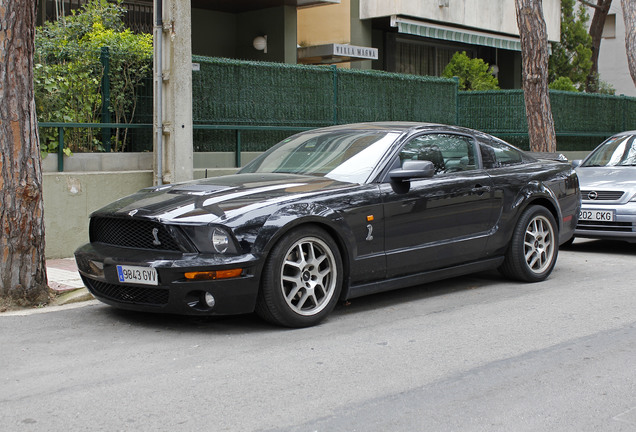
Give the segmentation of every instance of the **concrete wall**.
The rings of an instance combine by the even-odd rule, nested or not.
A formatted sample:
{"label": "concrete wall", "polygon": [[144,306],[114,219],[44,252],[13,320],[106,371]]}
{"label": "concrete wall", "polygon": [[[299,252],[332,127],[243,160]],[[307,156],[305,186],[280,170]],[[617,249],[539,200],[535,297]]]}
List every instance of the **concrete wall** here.
{"label": "concrete wall", "polygon": [[[351,18],[350,9],[350,0],[342,0],[340,4],[331,5],[315,8],[302,8],[297,11],[298,22],[297,35],[298,44],[302,46],[311,46],[332,43],[346,44],[351,43],[351,33],[350,22]],[[353,18],[358,19],[357,15]]]}
{"label": "concrete wall", "polygon": [[192,8],[192,52],[196,55],[215,57],[221,57],[236,58],[236,44],[232,42],[235,40],[237,31],[237,18],[236,14],[226,13]]}
{"label": "concrete wall", "polygon": [[151,170],[141,171],[83,172],[66,172],[62,173],[48,172],[43,173],[44,218],[45,222],[46,245],[45,252],[47,258],[57,258],[70,257],[75,249],[88,241],[88,217],[90,213],[119,198],[133,193],[142,188],[151,186],[153,181],[153,174]]}
{"label": "concrete wall", "polygon": [[[76,153],[71,156],[64,156],[64,172],[91,172],[152,170],[153,162],[153,153],[148,152],[138,153],[127,152],[125,153]],[[58,158],[57,154],[48,154],[42,161],[42,168],[43,172],[57,172],[58,168]]]}
{"label": "concrete wall", "polygon": [[[70,257],[76,248],[88,241],[88,227],[89,215],[94,211],[120,198],[131,194],[143,188],[153,186],[152,153],[76,153],[69,157],[64,157],[65,172],[57,172],[57,155],[49,154],[43,161],[43,182],[44,212],[46,236],[46,257],[50,259],[57,258]],[[225,153],[195,153],[193,178],[201,178],[232,174],[239,168],[233,168],[235,157],[233,152]],[[243,165],[255,158],[259,153],[244,152],[242,156]]]}
{"label": "concrete wall", "polygon": [[[296,28],[297,22],[296,6],[280,6],[235,14],[192,8],[192,54],[197,55],[234,58],[250,60],[278,62],[296,64]],[[267,53],[256,50],[253,46],[253,41],[256,36],[268,36]]]}
{"label": "concrete wall", "polygon": [[[237,15],[236,57],[241,59],[296,64],[296,8],[289,5],[271,8],[241,13]],[[256,50],[253,46],[254,37],[267,35],[267,53]]]}
{"label": "concrete wall", "polygon": [[[397,15],[410,17],[415,19],[419,18],[449,24],[454,24],[482,30],[518,35],[518,31],[514,1],[510,0],[449,0],[449,7],[439,7],[439,0],[360,0],[360,19],[367,19]],[[543,7],[547,28],[549,41],[558,41],[560,37],[560,0],[543,0]]]}

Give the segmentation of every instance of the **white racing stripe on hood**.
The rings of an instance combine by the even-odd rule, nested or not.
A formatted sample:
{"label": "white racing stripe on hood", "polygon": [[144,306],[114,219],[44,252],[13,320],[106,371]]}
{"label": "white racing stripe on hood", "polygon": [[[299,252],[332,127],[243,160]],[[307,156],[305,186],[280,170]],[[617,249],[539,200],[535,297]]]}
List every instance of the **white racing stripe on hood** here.
{"label": "white racing stripe on hood", "polygon": [[286,184],[269,186],[260,188],[252,189],[220,196],[213,197],[206,199],[203,203],[203,207],[216,204],[245,196],[253,195],[266,192],[283,189],[302,186],[306,185],[308,183],[288,183]]}
{"label": "white racing stripe on hood", "polygon": [[230,194],[213,197],[206,199],[203,203],[198,205],[194,203],[185,205],[163,214],[161,218],[163,220],[175,220],[181,218],[200,207],[205,207],[245,196],[282,189],[306,185],[306,183],[286,183],[288,184],[270,186],[247,190]]}

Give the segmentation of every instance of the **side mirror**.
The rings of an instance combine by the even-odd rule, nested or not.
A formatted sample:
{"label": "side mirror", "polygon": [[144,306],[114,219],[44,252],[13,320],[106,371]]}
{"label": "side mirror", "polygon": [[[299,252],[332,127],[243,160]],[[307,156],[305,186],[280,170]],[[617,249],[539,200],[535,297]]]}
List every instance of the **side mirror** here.
{"label": "side mirror", "polygon": [[400,182],[420,178],[431,178],[435,173],[435,167],[431,161],[407,160],[403,162],[402,168],[400,168],[390,171],[389,175],[392,181],[396,181]]}
{"label": "side mirror", "polygon": [[582,161],[583,160],[573,160],[571,163],[572,167],[575,168],[581,165]]}

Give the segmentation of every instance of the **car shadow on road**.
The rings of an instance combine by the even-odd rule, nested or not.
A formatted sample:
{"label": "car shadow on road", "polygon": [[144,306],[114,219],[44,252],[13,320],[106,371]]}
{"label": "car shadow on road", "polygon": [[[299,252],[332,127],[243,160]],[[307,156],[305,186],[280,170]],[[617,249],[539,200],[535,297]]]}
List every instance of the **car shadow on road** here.
{"label": "car shadow on road", "polygon": [[[123,310],[112,307],[100,307],[94,313],[102,315],[96,318],[111,321],[117,321],[124,324],[155,331],[160,331],[214,334],[222,334],[227,335],[278,331],[294,331],[299,329],[289,329],[271,324],[262,320],[255,314],[247,314],[231,316],[189,316],[162,314]],[[339,317],[392,307],[398,307],[405,304],[467,291],[490,287],[495,284],[502,284],[510,282],[494,270],[479,273],[370,295],[339,303],[326,322],[334,322]]]}
{"label": "car shadow on road", "polygon": [[562,251],[583,252],[605,254],[636,255],[636,244],[622,241],[589,239],[577,239],[572,244],[566,247],[561,247]]}
{"label": "car shadow on road", "polygon": [[266,332],[274,328],[261,320],[254,314],[248,314],[228,316],[195,316],[177,315],[123,310],[112,307],[103,307],[98,312],[103,314],[103,319],[118,321],[141,328],[179,333],[185,332],[194,333],[198,332],[207,334],[214,333],[227,335],[249,333]]}

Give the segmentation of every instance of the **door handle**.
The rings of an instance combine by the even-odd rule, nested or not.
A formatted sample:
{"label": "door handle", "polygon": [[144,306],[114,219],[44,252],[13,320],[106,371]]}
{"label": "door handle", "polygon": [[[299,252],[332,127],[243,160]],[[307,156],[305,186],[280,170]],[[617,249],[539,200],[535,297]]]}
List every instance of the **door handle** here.
{"label": "door handle", "polygon": [[492,187],[488,186],[482,186],[478,184],[471,190],[471,192],[479,194],[482,194],[490,191]]}

